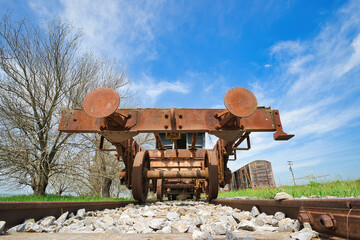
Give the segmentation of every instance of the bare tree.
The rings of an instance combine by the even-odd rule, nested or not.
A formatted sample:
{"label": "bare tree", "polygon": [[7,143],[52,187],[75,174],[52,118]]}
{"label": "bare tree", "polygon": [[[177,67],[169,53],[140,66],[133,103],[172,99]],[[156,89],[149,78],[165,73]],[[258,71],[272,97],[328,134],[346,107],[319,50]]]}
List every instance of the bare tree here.
{"label": "bare tree", "polygon": [[60,133],[57,129],[62,109],[69,109],[80,107],[84,97],[89,91],[98,87],[109,86],[120,91],[127,83],[126,72],[116,61],[112,62],[81,50],[80,46],[82,33],[73,29],[72,27],[58,19],[53,20],[40,27],[25,19],[15,20],[10,15],[5,15],[0,21],[0,174],[1,180],[11,181],[21,185],[29,185],[36,194],[44,195],[51,177],[62,173],[67,169],[66,160],[61,157],[61,153],[68,152],[69,142],[77,140],[70,134]]}
{"label": "bare tree", "polygon": [[[121,158],[117,159],[113,153],[100,151],[97,149],[98,141],[98,136],[91,134],[82,134],[80,142],[84,143],[84,147],[78,155],[74,156],[68,156],[69,159],[74,159],[72,165],[72,166],[76,166],[76,171],[72,171],[70,167],[68,170],[73,172],[67,174],[68,177],[59,181],[55,179],[54,187],[56,185],[55,192],[59,192],[59,189],[63,189],[69,186],[74,193],[78,195],[86,195],[107,197],[118,196],[122,193],[122,195],[130,195],[130,192],[125,188],[127,187],[121,185],[119,179],[119,171],[124,168],[124,164]],[[146,134],[140,134],[135,137],[140,146],[144,148],[151,148],[150,146],[155,144],[155,139],[153,134],[148,133]],[[104,146],[106,148],[112,148],[109,142],[105,141]]]}

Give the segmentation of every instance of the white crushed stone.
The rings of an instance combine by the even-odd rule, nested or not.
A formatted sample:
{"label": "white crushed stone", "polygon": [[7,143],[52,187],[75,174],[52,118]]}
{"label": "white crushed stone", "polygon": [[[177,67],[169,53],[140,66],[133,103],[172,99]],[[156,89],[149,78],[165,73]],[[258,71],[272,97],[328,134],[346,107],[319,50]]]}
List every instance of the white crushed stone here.
{"label": "white crushed stone", "polygon": [[298,221],[286,217],[284,213],[278,212],[273,215],[269,215],[262,213],[254,206],[251,211],[243,211],[226,206],[210,204],[206,202],[190,201],[169,201],[163,202],[149,203],[145,205],[138,205],[130,204],[122,208],[110,209],[106,209],[102,211],[90,211],[86,212],[85,209],[79,209],[76,214],[66,212],[57,219],[52,216],[45,217],[37,222],[33,219],[28,219],[24,223],[13,227],[7,231],[8,233],[21,232],[76,233],[171,233],[192,233],[193,239],[212,239],[213,236],[222,235],[228,240],[239,239],[231,233],[242,230],[261,232],[284,232],[295,233],[291,236],[296,239],[305,239],[316,234],[308,225],[302,231]]}

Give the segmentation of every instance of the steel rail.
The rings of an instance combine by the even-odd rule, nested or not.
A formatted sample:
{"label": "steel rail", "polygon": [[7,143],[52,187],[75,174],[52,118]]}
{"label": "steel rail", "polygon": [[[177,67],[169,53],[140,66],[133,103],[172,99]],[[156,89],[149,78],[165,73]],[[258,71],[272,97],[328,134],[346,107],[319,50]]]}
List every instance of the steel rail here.
{"label": "steel rail", "polygon": [[131,203],[136,204],[138,203],[135,201],[96,201],[91,202],[87,201],[88,202],[0,202],[0,220],[6,222],[6,228],[10,228],[13,226],[23,223],[25,219],[29,219],[32,218],[36,221],[41,219],[47,216],[53,216],[57,218],[66,211],[71,212],[75,212],[79,209],[85,208],[86,211],[90,211],[108,209],[112,209],[116,208],[123,207]]}
{"label": "steel rail", "polygon": [[[333,236],[351,239],[360,239],[360,199],[307,199],[301,200],[297,199],[280,201],[272,200],[253,200],[231,199],[216,199],[211,201],[212,204],[219,204],[228,206],[242,210],[251,211],[252,207],[256,206],[260,212],[264,212],[268,214],[274,214],[279,211],[284,212],[286,216],[294,219],[298,219],[301,223],[305,222],[309,222],[314,230],[318,232],[323,236]],[[99,202],[0,202],[0,220],[6,221],[6,229],[18,224],[23,223],[25,219],[34,218],[36,221],[47,216],[53,216],[58,217],[63,213],[67,211],[74,212],[79,209],[84,208],[88,211],[118,208],[123,207],[130,203],[135,204],[139,202],[133,201],[103,201]]]}
{"label": "steel rail", "polygon": [[256,206],[260,212],[264,212],[268,214],[274,214],[279,211],[284,212],[286,216],[294,219],[298,219],[300,223],[309,222],[314,230],[325,236],[335,236],[347,239],[360,239],[360,199],[354,199],[348,198],[346,199],[296,199],[279,201],[275,200],[253,200],[231,199],[215,199],[210,203],[224,205],[243,210],[251,211],[252,207]]}

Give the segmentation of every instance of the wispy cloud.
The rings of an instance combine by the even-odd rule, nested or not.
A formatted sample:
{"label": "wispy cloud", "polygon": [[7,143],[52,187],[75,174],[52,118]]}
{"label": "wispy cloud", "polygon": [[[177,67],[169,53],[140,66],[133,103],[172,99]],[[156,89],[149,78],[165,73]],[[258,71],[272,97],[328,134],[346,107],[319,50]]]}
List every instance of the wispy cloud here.
{"label": "wispy cloud", "polygon": [[277,61],[277,70],[281,72],[267,85],[259,82],[256,86],[257,92],[262,87],[265,94],[278,92],[284,97],[277,99],[278,107],[283,110],[283,120],[298,134],[303,136],[319,133],[323,134],[336,129],[359,117],[360,113],[358,106],[360,102],[360,83],[359,79],[360,71],[360,14],[359,16],[360,6],[353,1],[338,11],[335,19],[324,26],[319,34],[314,39],[305,41],[286,41],[275,44],[271,49],[271,54]]}
{"label": "wispy cloud", "polygon": [[191,89],[191,86],[180,81],[171,81],[159,80],[161,81],[156,80],[152,77],[144,73],[142,75],[142,79],[132,83],[131,88],[136,94],[140,96],[143,102],[143,105],[150,106],[154,105],[159,96],[163,94],[173,92],[185,94],[189,93]]}
{"label": "wispy cloud", "polygon": [[[242,152],[238,154],[241,158],[248,159],[247,163],[256,159],[267,159],[273,161],[274,170],[279,173],[288,171],[285,160],[292,160],[303,173],[307,168],[321,165],[329,161],[335,161],[334,154],[344,151],[334,143],[335,137],[341,137],[341,131],[352,125],[357,127],[360,123],[360,23],[360,6],[357,1],[350,1],[338,11],[334,17],[322,27],[320,32],[312,39],[279,42],[273,45],[270,49],[274,74],[272,79],[252,83],[252,89],[260,100],[266,102],[279,109],[286,132],[295,133],[295,137],[286,143],[282,142],[274,144],[268,144],[273,141],[271,135],[254,136],[252,152]],[[271,158],[261,152],[270,146],[272,150]],[[241,166],[244,162],[231,163],[233,170]],[[349,151],[356,151],[353,146]]]}
{"label": "wispy cloud", "polygon": [[155,40],[154,33],[160,24],[160,13],[163,9],[163,1],[137,1],[129,3],[125,1],[103,0],[105,1],[77,0],[60,0],[62,6],[54,5],[53,1],[37,0],[30,0],[30,7],[41,16],[46,17],[51,17],[55,14],[69,21],[77,28],[81,28],[85,35],[86,41],[83,42],[87,47],[108,55],[116,57],[125,63],[130,62],[136,57],[140,56],[146,59],[153,59],[157,58],[157,50],[153,40]]}

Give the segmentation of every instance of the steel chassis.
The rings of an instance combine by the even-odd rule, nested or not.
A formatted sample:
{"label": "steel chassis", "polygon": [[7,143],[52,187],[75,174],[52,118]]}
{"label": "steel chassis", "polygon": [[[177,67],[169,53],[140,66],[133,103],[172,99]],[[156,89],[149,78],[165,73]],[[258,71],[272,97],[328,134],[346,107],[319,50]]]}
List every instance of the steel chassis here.
{"label": "steel chassis", "polygon": [[[149,180],[152,179],[152,188],[160,201],[165,193],[169,196],[174,196],[184,191],[198,199],[201,193],[206,193],[208,202],[217,197],[219,186],[223,187],[231,182],[231,171],[227,166],[228,160],[236,160],[236,150],[250,150],[250,132],[274,132],[274,140],[287,140],[295,136],[286,134],[283,130],[278,110],[257,106],[257,101],[255,97],[249,90],[239,87],[234,87],[227,92],[224,99],[226,109],[198,109],[180,108],[160,109],[154,108],[118,109],[120,98],[114,90],[106,88],[97,89],[87,95],[84,101],[83,109],[69,110],[63,111],[59,127],[59,131],[70,133],[96,133],[100,134],[99,150],[104,151],[116,151],[117,160],[124,162],[125,167],[120,173],[120,179],[132,192],[135,199],[141,202],[146,201],[149,188]],[[200,149],[195,146],[198,132],[206,132],[220,138],[213,149]],[[158,148],[150,150],[142,149],[133,138],[140,133],[153,133],[156,139]],[[178,149],[176,142],[180,137],[182,133],[192,133],[192,146],[188,149]],[[165,133],[167,138],[174,141],[175,149],[165,149],[158,133]],[[113,144],[115,148],[104,149],[104,138]],[[246,140],[247,146],[240,149],[239,145]]]}

